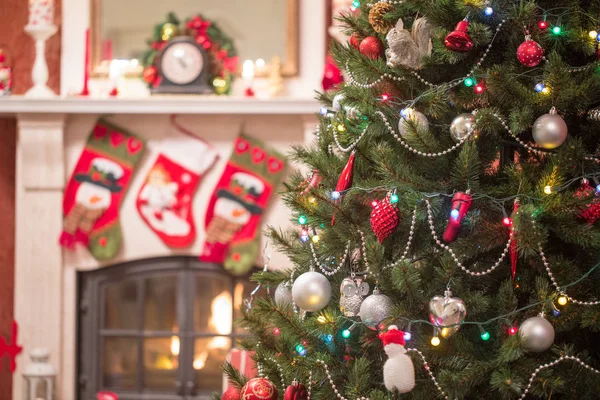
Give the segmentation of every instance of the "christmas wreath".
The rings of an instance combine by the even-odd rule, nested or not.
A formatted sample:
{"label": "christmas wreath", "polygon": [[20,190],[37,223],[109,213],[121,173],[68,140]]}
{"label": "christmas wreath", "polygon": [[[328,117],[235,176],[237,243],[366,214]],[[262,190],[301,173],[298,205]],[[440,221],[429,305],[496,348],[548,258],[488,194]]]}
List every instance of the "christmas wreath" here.
{"label": "christmas wreath", "polygon": [[144,66],[143,77],[150,87],[156,87],[160,82],[160,76],[157,71],[157,56],[170,40],[178,36],[191,36],[206,50],[209,60],[209,80],[217,94],[226,94],[230,92],[231,86],[238,63],[238,58],[233,39],[221,30],[217,23],[205,18],[202,14],[198,14],[186,20],[182,29],[180,21],[174,13],[169,13],[166,21],[155,26],[152,38],[147,41],[149,48],[143,55],[142,62]]}

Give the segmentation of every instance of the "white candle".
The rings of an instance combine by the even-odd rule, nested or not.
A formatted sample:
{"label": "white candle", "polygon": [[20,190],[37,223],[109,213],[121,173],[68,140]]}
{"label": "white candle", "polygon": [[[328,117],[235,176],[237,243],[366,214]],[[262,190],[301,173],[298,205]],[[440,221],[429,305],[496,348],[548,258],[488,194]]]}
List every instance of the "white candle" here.
{"label": "white candle", "polygon": [[46,26],[53,25],[54,13],[54,0],[29,0],[29,26]]}
{"label": "white candle", "polygon": [[254,78],[255,74],[254,67],[254,63],[250,60],[245,60],[243,64],[242,71],[242,77],[247,80],[251,80],[250,81]]}

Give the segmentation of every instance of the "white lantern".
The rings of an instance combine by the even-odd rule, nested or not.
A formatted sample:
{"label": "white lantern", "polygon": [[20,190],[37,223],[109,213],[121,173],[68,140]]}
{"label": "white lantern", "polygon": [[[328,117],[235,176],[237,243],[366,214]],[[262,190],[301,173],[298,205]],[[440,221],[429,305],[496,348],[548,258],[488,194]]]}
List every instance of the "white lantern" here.
{"label": "white lantern", "polygon": [[23,377],[25,382],[24,395],[25,400],[55,400],[55,389],[56,371],[49,363],[49,351],[41,348],[35,348],[30,353],[31,363],[24,368]]}

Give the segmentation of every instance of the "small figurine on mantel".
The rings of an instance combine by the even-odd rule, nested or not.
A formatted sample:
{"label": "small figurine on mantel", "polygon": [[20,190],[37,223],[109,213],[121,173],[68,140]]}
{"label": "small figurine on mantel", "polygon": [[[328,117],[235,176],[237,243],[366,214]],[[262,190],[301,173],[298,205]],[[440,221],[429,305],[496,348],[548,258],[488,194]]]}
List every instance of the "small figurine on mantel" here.
{"label": "small figurine on mantel", "polygon": [[281,60],[279,56],[274,56],[272,59],[271,66],[269,74],[269,93],[271,97],[276,97],[282,94],[284,88],[282,75],[281,74]]}
{"label": "small figurine on mantel", "polygon": [[8,59],[6,52],[2,49],[0,49],[0,96],[6,96],[11,94],[12,84],[12,71]]}

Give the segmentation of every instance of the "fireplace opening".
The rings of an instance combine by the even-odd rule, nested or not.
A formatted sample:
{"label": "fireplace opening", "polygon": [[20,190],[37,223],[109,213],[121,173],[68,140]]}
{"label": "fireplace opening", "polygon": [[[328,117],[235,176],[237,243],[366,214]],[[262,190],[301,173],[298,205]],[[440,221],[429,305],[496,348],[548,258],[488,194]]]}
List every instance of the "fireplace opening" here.
{"label": "fireplace opening", "polygon": [[211,394],[222,389],[222,365],[231,348],[236,346],[237,341],[248,334],[244,329],[234,326],[234,321],[240,317],[240,308],[257,284],[249,282],[249,277],[232,277],[220,265],[203,263],[194,257],[178,256],[133,261],[78,274],[78,370],[77,391],[79,400],[95,400],[98,392],[109,391],[117,393],[120,400],[150,400],[209,399]]}

